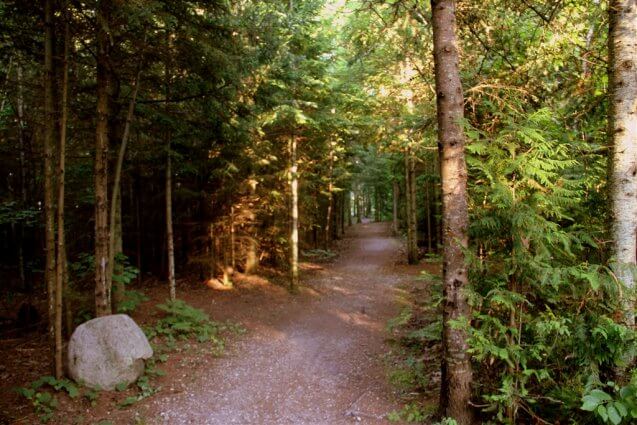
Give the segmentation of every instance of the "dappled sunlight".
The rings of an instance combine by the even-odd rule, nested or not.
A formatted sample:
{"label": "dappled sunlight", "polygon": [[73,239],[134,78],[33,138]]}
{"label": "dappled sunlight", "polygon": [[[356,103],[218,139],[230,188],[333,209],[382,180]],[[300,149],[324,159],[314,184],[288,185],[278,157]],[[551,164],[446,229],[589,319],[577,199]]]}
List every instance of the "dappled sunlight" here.
{"label": "dappled sunlight", "polygon": [[207,287],[214,290],[221,291],[230,291],[234,289],[234,286],[231,284],[224,284],[220,279],[214,278],[210,278],[212,279],[209,279],[204,282]]}

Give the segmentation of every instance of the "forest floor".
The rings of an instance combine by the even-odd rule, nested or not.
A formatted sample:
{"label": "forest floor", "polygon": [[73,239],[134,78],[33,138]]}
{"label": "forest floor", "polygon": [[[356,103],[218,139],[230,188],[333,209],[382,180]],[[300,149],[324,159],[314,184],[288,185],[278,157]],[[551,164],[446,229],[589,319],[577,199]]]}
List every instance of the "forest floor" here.
{"label": "forest floor", "polygon": [[[153,385],[162,390],[122,411],[114,406],[120,397],[117,393],[101,394],[96,406],[62,400],[52,423],[121,424],[379,424],[388,423],[386,415],[401,408],[401,399],[388,380],[389,333],[386,327],[387,321],[398,314],[401,287],[412,284],[421,267],[403,265],[400,261],[401,242],[390,236],[389,226],[384,223],[365,223],[349,228],[346,237],[339,243],[339,258],[328,264],[304,263],[302,290],[293,296],[284,288],[257,276],[237,278],[235,289],[228,291],[214,291],[204,285],[182,290],[183,299],[210,314],[214,320],[229,320],[242,326],[248,331],[240,336],[231,336],[223,354],[215,356],[195,345],[171,354],[167,362],[159,365],[166,375],[154,379]],[[11,412],[10,418],[24,417],[19,423],[37,423],[37,418],[29,412],[30,406],[21,406],[21,413]],[[154,290],[148,305],[161,301],[167,294]],[[147,322],[151,317],[143,312],[132,315],[139,323]],[[37,364],[37,360],[22,350],[19,356]],[[12,353],[2,346],[2,355],[11,362]],[[20,350],[38,349],[27,344],[21,346]],[[32,373],[37,373],[38,367],[31,367]],[[12,378],[0,383],[4,387]]]}

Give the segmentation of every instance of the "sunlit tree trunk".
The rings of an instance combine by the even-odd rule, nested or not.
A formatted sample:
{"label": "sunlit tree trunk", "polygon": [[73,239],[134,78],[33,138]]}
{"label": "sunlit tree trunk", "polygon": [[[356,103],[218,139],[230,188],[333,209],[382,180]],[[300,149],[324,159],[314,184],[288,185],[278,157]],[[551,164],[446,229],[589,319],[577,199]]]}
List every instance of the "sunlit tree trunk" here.
{"label": "sunlit tree trunk", "polygon": [[246,256],[246,260],[245,269],[246,274],[251,274],[255,272],[258,266],[258,236],[255,231],[255,235],[251,236],[250,237],[248,251]]}
{"label": "sunlit tree trunk", "polygon": [[325,233],[324,238],[325,244],[324,249],[329,249],[331,242],[331,231],[332,217],[334,206],[333,183],[334,150],[334,143],[331,141],[329,141],[330,146],[328,158],[328,203],[326,216]]}
{"label": "sunlit tree trunk", "polygon": [[[166,227],[168,272],[169,290],[170,300],[176,300],[176,285],[175,270],[174,247],[173,215],[172,198],[172,165],[171,142],[171,137],[169,129],[166,129],[165,134],[167,157],[165,179],[165,213]],[[170,82],[171,76],[170,71],[171,41],[169,32],[166,32],[166,42],[167,56],[165,66],[165,96],[167,100],[170,98]],[[166,110],[168,107],[168,103],[166,103]]]}
{"label": "sunlit tree trunk", "polygon": [[230,209],[229,223],[230,237],[230,242],[231,264],[232,269],[234,273],[236,266],[236,236],[235,223],[234,210],[234,206],[231,206]]}
{"label": "sunlit tree trunk", "polygon": [[444,415],[454,418],[460,425],[470,424],[473,420],[470,405],[472,374],[467,348],[467,334],[465,329],[451,324],[458,321],[468,323],[470,312],[467,300],[466,288],[468,284],[467,269],[464,252],[468,245],[467,173],[464,152],[465,138],[462,127],[464,108],[463,94],[459,71],[459,58],[456,35],[455,0],[431,0],[434,49],[434,58],[437,101],[438,138],[440,148],[443,210],[443,293],[444,297],[443,320],[443,349],[441,405]]}
{"label": "sunlit tree trunk", "polygon": [[108,223],[108,133],[110,77],[109,61],[110,47],[110,21],[112,9],[111,0],[99,0],[97,14],[97,93],[95,167],[95,257],[96,278],[95,293],[96,313],[97,317],[111,314],[111,289],[108,283],[109,234]]}
{"label": "sunlit tree trunk", "polygon": [[[57,235],[56,268],[55,311],[55,375],[59,380],[63,375],[63,355],[62,351],[63,345],[62,334],[63,326],[62,322],[63,314],[63,291],[65,287],[66,270],[65,225],[64,211],[65,207],[65,165],[68,110],[68,62],[70,38],[69,25],[67,20],[65,26],[61,95],[60,110],[58,158],[58,168],[57,183],[58,187],[57,210]],[[64,16],[68,21],[68,15],[65,11]]]}
{"label": "sunlit tree trunk", "polygon": [[610,5],[610,36],[609,43],[611,95],[609,123],[610,134],[613,147],[611,180],[612,184],[612,208],[614,217],[613,228],[613,245],[616,264],[614,268],[618,278],[628,289],[624,298],[625,317],[628,324],[633,325],[635,321],[633,292],[635,285],[633,270],[636,263],[637,249],[636,245],[637,237],[637,81],[635,74],[637,67],[637,0],[611,0]]}
{"label": "sunlit tree trunk", "polygon": [[290,287],[293,292],[297,289],[299,282],[299,268],[298,259],[299,249],[298,244],[299,240],[298,229],[298,174],[297,151],[297,138],[293,134],[290,141],[290,190],[291,194],[290,211],[291,224],[290,241],[290,268],[291,276]]}

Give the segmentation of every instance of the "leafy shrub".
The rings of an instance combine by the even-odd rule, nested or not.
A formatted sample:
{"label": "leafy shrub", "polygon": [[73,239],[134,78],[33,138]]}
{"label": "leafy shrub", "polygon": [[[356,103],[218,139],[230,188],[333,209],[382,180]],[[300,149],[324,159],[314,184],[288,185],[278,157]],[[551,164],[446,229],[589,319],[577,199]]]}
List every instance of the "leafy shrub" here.
{"label": "leafy shrub", "polygon": [[44,376],[29,384],[28,387],[17,388],[16,391],[31,402],[41,422],[47,422],[52,419],[54,412],[57,407],[58,403],[55,395],[48,391],[41,391],[42,387],[48,386],[57,391],[65,391],[72,398],[76,398],[80,393],[78,387],[72,382],[66,379],[59,380],[52,376]]}
{"label": "leafy shrub", "polygon": [[155,326],[146,329],[147,336],[151,340],[156,337],[164,337],[170,343],[174,343],[176,338],[180,338],[185,339],[193,337],[199,342],[205,342],[210,341],[214,346],[216,350],[223,350],[223,339],[218,335],[224,326],[213,321],[209,317],[204,311],[191,306],[182,300],[175,300],[157,305],[158,310],[163,311],[166,315],[158,321]]}
{"label": "leafy shrub", "polygon": [[611,381],[603,385],[588,385],[592,388],[582,397],[582,404],[581,409],[585,411],[592,412],[604,422],[616,425],[623,423],[633,423],[637,418],[637,384],[634,380],[627,385],[622,387]]}
{"label": "leafy shrub", "polygon": [[[621,309],[620,298],[621,290],[606,263],[592,261],[603,256],[590,254],[601,250],[596,241],[603,239],[603,216],[591,221],[583,205],[590,183],[579,177],[582,167],[560,125],[550,110],[544,109],[528,114],[502,115],[503,125],[490,135],[469,128],[472,141],[468,147],[473,197],[480,204],[473,206],[470,234],[476,248],[468,251],[472,289],[470,300],[474,311],[470,337],[470,351],[477,365],[475,378],[484,407],[484,417],[506,423],[518,423],[539,418],[550,423],[584,422],[590,419],[579,409],[583,395],[588,394],[586,407],[592,407],[592,397],[601,393],[586,393],[586,383],[591,375],[612,376],[613,372],[634,349],[635,333],[616,320]],[[614,399],[601,402],[595,407],[606,414],[613,424],[616,419],[615,410],[621,415],[622,407],[614,407]]]}

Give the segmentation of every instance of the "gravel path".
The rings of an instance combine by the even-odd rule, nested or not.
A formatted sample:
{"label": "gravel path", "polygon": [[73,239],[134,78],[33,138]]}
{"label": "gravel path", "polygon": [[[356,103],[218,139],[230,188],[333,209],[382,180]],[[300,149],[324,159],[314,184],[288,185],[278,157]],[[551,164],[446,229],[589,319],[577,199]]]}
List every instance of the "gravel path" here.
{"label": "gravel path", "polygon": [[209,358],[193,382],[172,394],[156,396],[148,407],[158,424],[349,424],[354,423],[377,424],[388,423],[384,418],[387,413],[399,407],[388,384],[382,357],[387,352],[385,322],[396,313],[394,288],[400,279],[392,268],[401,244],[389,235],[389,226],[374,223],[355,226],[349,230],[344,249],[337,261],[303,281],[305,288],[300,295],[287,297],[283,301],[251,300],[237,318],[248,327],[248,333],[221,359]]}

